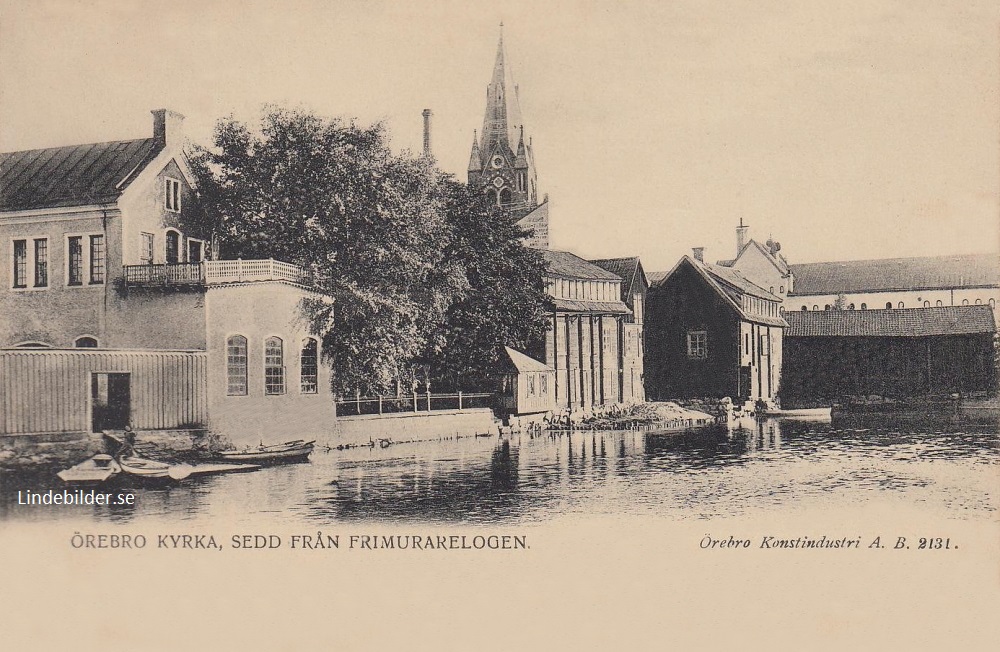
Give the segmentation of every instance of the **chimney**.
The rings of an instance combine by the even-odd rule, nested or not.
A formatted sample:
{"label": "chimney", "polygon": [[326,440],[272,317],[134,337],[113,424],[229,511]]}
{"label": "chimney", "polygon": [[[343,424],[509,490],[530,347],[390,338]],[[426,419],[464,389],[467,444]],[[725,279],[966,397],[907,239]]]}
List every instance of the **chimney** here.
{"label": "chimney", "polygon": [[184,116],[177,112],[167,109],[159,109],[151,112],[154,118],[153,125],[153,137],[160,144],[166,147],[180,146],[183,141],[183,126]]}
{"label": "chimney", "polygon": [[747,243],[747,237],[748,226],[744,226],[742,218],[740,218],[740,224],[736,230],[736,257],[738,257],[746,245]]}
{"label": "chimney", "polygon": [[704,255],[705,247],[696,247],[692,249],[694,258],[699,262],[704,262]]}
{"label": "chimney", "polygon": [[432,112],[429,108],[422,111],[423,121],[423,156],[427,158],[432,158],[431,149],[431,120]]}

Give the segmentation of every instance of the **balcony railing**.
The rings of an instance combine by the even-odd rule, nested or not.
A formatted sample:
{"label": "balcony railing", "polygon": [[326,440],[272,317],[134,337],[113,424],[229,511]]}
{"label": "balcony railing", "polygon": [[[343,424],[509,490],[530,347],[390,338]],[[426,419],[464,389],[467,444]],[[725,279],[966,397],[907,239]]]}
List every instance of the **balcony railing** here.
{"label": "balcony railing", "polygon": [[302,282],[304,275],[302,269],[291,264],[271,259],[255,260],[214,260],[192,263],[129,265],[124,266],[123,270],[126,286],[141,287],[205,285],[279,280],[279,281]]}

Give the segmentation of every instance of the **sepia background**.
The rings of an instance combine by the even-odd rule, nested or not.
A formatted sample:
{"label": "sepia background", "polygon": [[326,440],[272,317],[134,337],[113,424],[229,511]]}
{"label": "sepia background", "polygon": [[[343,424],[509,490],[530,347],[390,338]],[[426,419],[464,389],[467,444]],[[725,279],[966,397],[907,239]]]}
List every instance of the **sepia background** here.
{"label": "sepia background", "polygon": [[[948,6],[933,2],[446,2],[101,2],[0,0],[0,151],[144,136],[151,108],[170,107],[185,114],[188,136],[205,144],[218,117],[254,118],[263,102],[305,106],[322,114],[355,116],[364,123],[385,119],[398,149],[420,150],[422,108],[434,109],[433,148],[441,166],[461,177],[482,112],[500,21],[541,171],[541,190],[552,197],[552,244],[591,257],[639,255],[648,270],[666,269],[692,246],[706,246],[714,259],[730,251],[732,230],[741,217],[758,233],[774,234],[792,262],[997,251],[1000,237],[1000,8],[987,1]],[[18,649],[441,649],[859,649],[991,649],[1000,636],[1000,522],[974,522],[914,506],[912,511],[828,513],[784,511],[765,520],[564,519],[514,528],[361,526],[319,527],[330,534],[527,534],[531,550],[500,552],[74,550],[73,533],[116,533],[118,528],[91,522],[0,523],[0,638]],[[762,536],[828,535],[894,542],[896,537],[948,537],[960,547],[951,551],[769,551],[756,549]],[[141,522],[120,530],[133,534],[191,534],[316,534],[314,522],[295,530],[234,515],[226,522]],[[705,536],[751,538],[751,550],[700,550]]]}

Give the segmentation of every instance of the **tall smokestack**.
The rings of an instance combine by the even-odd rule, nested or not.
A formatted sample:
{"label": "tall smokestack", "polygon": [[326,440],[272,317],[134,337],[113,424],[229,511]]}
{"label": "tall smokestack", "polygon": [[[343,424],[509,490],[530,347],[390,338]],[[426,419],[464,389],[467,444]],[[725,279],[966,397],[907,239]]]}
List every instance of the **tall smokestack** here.
{"label": "tall smokestack", "polygon": [[429,108],[422,111],[423,121],[423,156],[427,158],[432,158],[431,147],[431,120],[432,112]]}
{"label": "tall smokestack", "polygon": [[742,218],[740,218],[740,224],[736,230],[736,257],[738,257],[746,245],[747,243],[747,237],[748,226],[744,226]]}

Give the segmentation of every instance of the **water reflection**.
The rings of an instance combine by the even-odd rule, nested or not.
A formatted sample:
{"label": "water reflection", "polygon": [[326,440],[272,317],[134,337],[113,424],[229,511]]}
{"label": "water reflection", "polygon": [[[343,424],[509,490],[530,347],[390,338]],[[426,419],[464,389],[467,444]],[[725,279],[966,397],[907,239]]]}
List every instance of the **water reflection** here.
{"label": "water reflection", "polygon": [[0,478],[0,519],[52,519],[70,510],[83,511],[98,520],[129,521],[152,515],[169,515],[173,518],[234,517],[251,523],[263,518],[328,521],[492,522],[549,520],[567,514],[643,514],[671,518],[730,516],[791,506],[825,508],[868,502],[921,504],[968,518],[990,518],[1000,506],[994,484],[1000,457],[996,427],[943,425],[824,423],[771,419],[732,429],[717,428],[678,433],[584,432],[565,435],[515,436],[509,439],[460,439],[314,454],[311,463],[264,469],[258,472],[190,480],[176,486],[138,489],[138,503],[133,507],[43,508],[16,504],[17,489],[63,489],[51,473],[30,477],[7,474]]}

